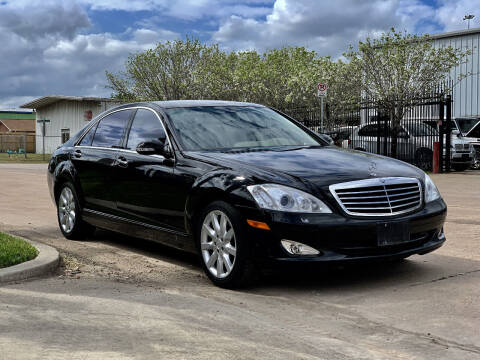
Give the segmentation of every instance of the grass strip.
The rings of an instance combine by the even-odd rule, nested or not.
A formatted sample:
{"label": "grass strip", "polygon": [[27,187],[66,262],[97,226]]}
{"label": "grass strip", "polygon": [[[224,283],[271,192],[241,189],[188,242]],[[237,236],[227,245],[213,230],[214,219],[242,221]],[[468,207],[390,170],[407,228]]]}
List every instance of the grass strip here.
{"label": "grass strip", "polygon": [[38,250],[27,242],[19,238],[0,232],[0,268],[4,268],[34,259],[38,254]]}

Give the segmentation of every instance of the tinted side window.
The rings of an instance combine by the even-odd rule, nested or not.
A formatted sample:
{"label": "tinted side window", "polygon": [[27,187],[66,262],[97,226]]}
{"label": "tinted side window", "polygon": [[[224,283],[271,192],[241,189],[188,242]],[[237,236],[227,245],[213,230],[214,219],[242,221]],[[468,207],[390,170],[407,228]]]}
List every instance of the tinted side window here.
{"label": "tinted side window", "polygon": [[127,145],[127,149],[135,149],[139,143],[146,141],[150,141],[154,139],[165,138],[165,133],[162,125],[159,119],[152,111],[144,109],[139,109],[136,114],[131,127],[128,139]]}
{"label": "tinted side window", "polygon": [[377,134],[377,126],[375,125],[366,125],[366,126],[359,130],[358,135],[361,136],[376,136]]}
{"label": "tinted side window", "polygon": [[123,138],[125,128],[129,120],[133,110],[123,110],[111,114],[103,118],[99,123],[93,139],[92,146],[107,147],[120,146]]}
{"label": "tinted side window", "polygon": [[80,145],[87,146],[91,146],[93,138],[94,135],[97,127],[97,125],[94,125],[83,138],[79,144]]}

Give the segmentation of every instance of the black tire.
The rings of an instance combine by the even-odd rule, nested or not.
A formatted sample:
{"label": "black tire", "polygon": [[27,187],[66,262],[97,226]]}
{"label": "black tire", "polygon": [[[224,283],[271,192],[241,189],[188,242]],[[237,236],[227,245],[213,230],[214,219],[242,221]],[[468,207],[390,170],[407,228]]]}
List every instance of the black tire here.
{"label": "black tire", "polygon": [[431,171],[432,169],[433,154],[432,150],[425,148],[419,148],[415,153],[415,162],[416,166],[426,171]]}
{"label": "black tire", "polygon": [[[255,265],[252,254],[252,245],[246,233],[246,221],[235,208],[223,201],[214,201],[202,210],[196,218],[196,229],[195,233],[197,249],[204,272],[215,285],[224,288],[232,289],[247,286],[252,282],[255,272]],[[214,211],[218,211],[222,212],[228,217],[234,232],[236,252],[235,258],[231,272],[225,278],[220,278],[216,276],[208,269],[205,258],[202,254],[201,243],[202,230],[203,224],[209,214]]]}
{"label": "black tire", "polygon": [[[82,220],[82,210],[78,196],[74,185],[70,182],[64,182],[60,187],[58,191],[57,202],[57,219],[60,230],[64,236],[66,238],[70,240],[82,240],[90,236],[92,236],[96,228]],[[72,227],[66,230],[62,224],[61,216],[62,208],[62,194],[64,190],[68,192],[69,189],[73,197],[74,208],[75,214],[75,218]]]}

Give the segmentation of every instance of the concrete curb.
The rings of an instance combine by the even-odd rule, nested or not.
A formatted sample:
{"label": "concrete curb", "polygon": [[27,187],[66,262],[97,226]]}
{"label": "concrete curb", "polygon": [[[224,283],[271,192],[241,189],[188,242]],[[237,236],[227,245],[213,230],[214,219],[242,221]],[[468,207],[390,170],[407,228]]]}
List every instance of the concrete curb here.
{"label": "concrete curb", "polygon": [[60,258],[57,250],[50,246],[26,239],[22,238],[24,240],[28,242],[40,252],[35,259],[26,262],[2,269],[0,269],[0,284],[15,281],[24,280],[30,278],[38,277],[53,272],[58,267]]}

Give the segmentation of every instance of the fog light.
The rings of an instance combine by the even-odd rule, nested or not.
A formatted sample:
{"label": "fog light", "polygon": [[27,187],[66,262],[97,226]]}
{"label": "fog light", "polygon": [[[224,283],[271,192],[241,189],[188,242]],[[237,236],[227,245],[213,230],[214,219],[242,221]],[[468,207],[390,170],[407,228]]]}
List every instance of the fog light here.
{"label": "fog light", "polygon": [[438,239],[440,240],[444,240],[445,239],[444,228],[442,227],[438,235]]}
{"label": "fog light", "polygon": [[302,243],[284,239],[283,240],[282,238],[281,243],[284,249],[289,253],[293,255],[318,255],[319,251],[309,246]]}

